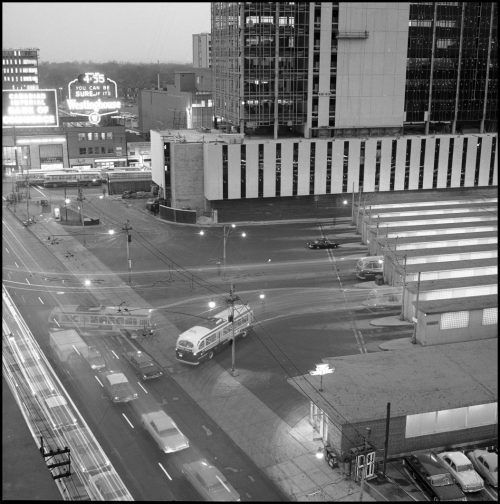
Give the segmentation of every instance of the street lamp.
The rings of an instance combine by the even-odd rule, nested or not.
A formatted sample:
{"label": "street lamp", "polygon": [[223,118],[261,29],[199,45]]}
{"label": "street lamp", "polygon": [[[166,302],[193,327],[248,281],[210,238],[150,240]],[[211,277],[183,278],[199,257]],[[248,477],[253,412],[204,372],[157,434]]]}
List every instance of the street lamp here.
{"label": "street lamp", "polygon": [[239,296],[234,295],[234,286],[235,285],[231,284],[230,291],[230,296],[226,299],[227,303],[231,305],[231,314],[229,319],[231,323],[232,337],[232,350],[231,373],[232,376],[238,376],[238,372],[235,369],[235,342],[234,319],[234,303],[239,300],[240,300]]}
{"label": "street lamp", "polygon": [[131,237],[130,230],[132,230],[132,226],[129,225],[129,220],[127,219],[126,223],[122,229],[124,231],[127,233],[126,248],[127,253],[128,275],[128,281],[129,285],[131,284],[131,280],[132,262],[130,258],[130,255],[129,244],[131,241]]}
{"label": "street lamp", "polygon": [[323,392],[322,383],[322,381],[323,375],[332,373],[336,370],[335,369],[334,367],[330,368],[328,363],[324,363],[320,364],[316,364],[316,369],[314,370],[309,371],[310,376],[311,375],[320,375],[320,385],[319,392]]}
{"label": "street lamp", "polygon": [[[226,244],[231,232],[237,226],[234,224],[229,225],[224,225],[223,230],[223,275],[225,278],[226,268]],[[242,231],[241,236],[242,238],[246,237],[246,233]]]}

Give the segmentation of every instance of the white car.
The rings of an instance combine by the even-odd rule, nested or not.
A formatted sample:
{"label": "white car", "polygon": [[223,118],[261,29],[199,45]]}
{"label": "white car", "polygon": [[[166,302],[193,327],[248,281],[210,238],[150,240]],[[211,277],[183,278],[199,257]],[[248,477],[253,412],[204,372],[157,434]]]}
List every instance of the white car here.
{"label": "white car", "polygon": [[150,434],[164,453],[170,453],[179,451],[189,447],[189,441],[185,435],[181,432],[171,417],[162,410],[141,414],[142,425]]}
{"label": "white car", "polygon": [[475,470],[470,460],[466,456],[465,454],[459,451],[452,451],[436,454],[443,465],[452,475],[461,488],[463,492],[476,492],[482,490],[484,487],[484,481]]}
{"label": "white car", "polygon": [[49,421],[54,429],[59,429],[65,427],[70,427],[77,424],[77,420],[69,407],[66,400],[62,395],[56,393],[48,396],[40,400],[41,405],[44,410]]}
{"label": "white car", "polygon": [[240,501],[240,496],[238,493],[227,480],[223,474],[214,466],[204,459],[202,459],[191,463],[183,464],[183,472],[189,481],[205,500],[214,501]]}
{"label": "white car", "polygon": [[124,402],[128,402],[132,400],[137,399],[138,395],[131,386],[126,376],[122,372],[108,371],[103,371],[101,375],[104,389],[110,398],[114,403]]}
{"label": "white car", "polygon": [[498,487],[498,455],[499,454],[482,449],[476,449],[465,454],[471,461],[476,471],[493,487]]}

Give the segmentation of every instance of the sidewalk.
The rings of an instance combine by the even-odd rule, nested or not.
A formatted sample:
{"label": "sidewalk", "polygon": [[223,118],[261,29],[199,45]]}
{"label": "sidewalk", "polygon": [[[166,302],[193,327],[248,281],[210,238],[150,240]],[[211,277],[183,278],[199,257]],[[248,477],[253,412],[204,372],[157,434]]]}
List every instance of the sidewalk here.
{"label": "sidewalk", "polygon": [[[214,361],[204,363],[203,373],[198,373],[196,369],[188,368],[175,360],[174,348],[179,329],[162,316],[160,331],[156,337],[140,342],[145,351],[152,354],[170,375],[252,460],[282,491],[289,500],[300,501],[359,501],[360,495],[359,486],[351,480],[347,480],[339,469],[332,470],[324,460],[316,457],[317,450],[323,447],[322,442],[313,440],[314,434],[308,419],[308,404],[304,409],[304,418],[292,427],[285,422],[227,371]],[[63,248],[52,245],[51,250],[72,273],[79,275],[91,271],[105,275],[108,283],[115,285],[118,289],[107,289],[103,295],[98,288],[93,293],[98,302],[105,304],[118,304],[125,301],[128,306],[145,306],[146,302],[102,264],[99,260],[77,241],[73,239],[72,248],[74,259],[67,260]],[[64,227],[54,221],[50,214],[36,216],[37,222],[27,227],[27,232],[31,232],[43,243],[47,243],[47,236],[67,234]],[[369,501],[375,500],[365,492],[363,499]],[[19,207],[16,218],[23,220]]]}

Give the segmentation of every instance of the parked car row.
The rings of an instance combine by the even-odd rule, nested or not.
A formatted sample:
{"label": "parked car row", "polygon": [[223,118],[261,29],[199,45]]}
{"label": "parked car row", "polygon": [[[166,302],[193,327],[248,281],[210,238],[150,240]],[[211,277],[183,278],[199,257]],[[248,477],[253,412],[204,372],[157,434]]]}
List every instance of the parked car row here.
{"label": "parked car row", "polygon": [[498,458],[497,452],[484,449],[475,449],[465,453],[460,451],[446,451],[439,453],[431,452],[408,455],[403,458],[403,465],[407,472],[421,490],[432,500],[445,501],[467,501],[466,494],[484,490],[485,482],[494,487],[498,486],[497,472]]}

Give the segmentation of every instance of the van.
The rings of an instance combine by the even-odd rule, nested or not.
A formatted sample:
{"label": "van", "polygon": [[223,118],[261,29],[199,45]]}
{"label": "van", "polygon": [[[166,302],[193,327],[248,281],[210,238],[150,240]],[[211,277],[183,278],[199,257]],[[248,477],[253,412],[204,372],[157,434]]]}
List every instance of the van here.
{"label": "van", "polygon": [[355,270],[357,278],[364,280],[373,280],[378,275],[383,275],[384,256],[368,256],[367,257],[363,257],[358,260]]}

